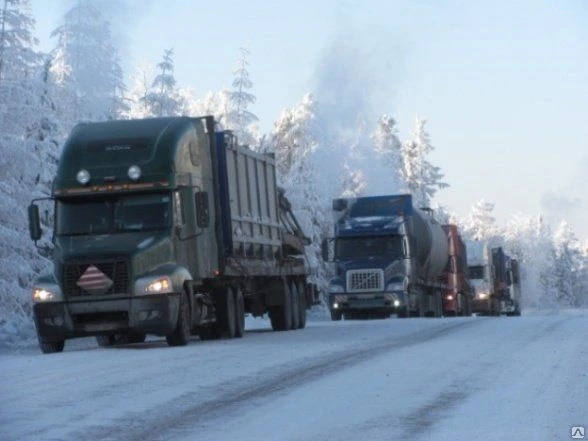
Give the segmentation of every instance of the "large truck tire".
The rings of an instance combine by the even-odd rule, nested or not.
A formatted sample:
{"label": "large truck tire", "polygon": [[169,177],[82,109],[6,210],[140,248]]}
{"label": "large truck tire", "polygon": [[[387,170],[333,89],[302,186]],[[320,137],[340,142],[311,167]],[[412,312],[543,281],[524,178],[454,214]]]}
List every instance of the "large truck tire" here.
{"label": "large truck tire", "polygon": [[286,331],[291,329],[292,323],[292,305],[290,288],[286,282],[283,286],[284,295],[282,304],[271,308],[269,314],[273,331]]}
{"label": "large truck tire", "polygon": [[65,341],[47,342],[40,340],[39,341],[39,346],[41,350],[44,354],[56,353],[61,352],[63,351],[65,343]]}
{"label": "large truck tire", "polygon": [[299,328],[299,322],[300,316],[299,318],[300,311],[299,313],[300,303],[300,295],[297,284],[293,281],[290,285],[290,288],[292,309],[291,330],[295,330]]}
{"label": "large truck tire", "polygon": [[298,325],[299,329],[305,328],[307,319],[307,304],[306,293],[304,287],[304,283],[298,283],[299,301],[299,323]]}
{"label": "large truck tire", "polygon": [[236,337],[236,323],[237,319],[235,299],[235,295],[233,289],[227,286],[222,288],[218,291],[216,296],[217,302],[217,306],[216,310],[217,314],[217,324],[221,337],[231,339]]}
{"label": "large truck tire", "polygon": [[330,312],[331,316],[331,320],[334,321],[341,321],[343,316],[342,312],[338,311],[332,311]]}
{"label": "large truck tire", "polygon": [[185,346],[189,341],[191,334],[191,326],[190,307],[187,294],[184,290],[180,296],[180,300],[177,323],[174,331],[166,336],[166,340],[169,346]]}
{"label": "large truck tire", "polygon": [[235,338],[240,338],[244,336],[245,330],[245,311],[244,298],[242,290],[238,286],[234,290],[235,314]]}

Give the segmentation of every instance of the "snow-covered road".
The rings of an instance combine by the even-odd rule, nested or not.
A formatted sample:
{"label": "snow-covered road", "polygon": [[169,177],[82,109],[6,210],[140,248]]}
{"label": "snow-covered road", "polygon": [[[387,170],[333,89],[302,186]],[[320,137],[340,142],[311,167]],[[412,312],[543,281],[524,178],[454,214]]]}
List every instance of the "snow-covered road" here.
{"label": "snow-covered road", "polygon": [[202,342],[195,338],[188,347],[170,348],[160,339],[142,344],[99,349],[92,338],[67,342],[65,352],[43,356],[37,348],[0,351],[0,440],[131,440],[343,440],[571,440],[571,426],[588,426],[588,316],[557,315],[511,318],[398,319],[342,322],[310,321],[307,330],[273,333],[265,320],[248,320],[249,331],[243,339]]}

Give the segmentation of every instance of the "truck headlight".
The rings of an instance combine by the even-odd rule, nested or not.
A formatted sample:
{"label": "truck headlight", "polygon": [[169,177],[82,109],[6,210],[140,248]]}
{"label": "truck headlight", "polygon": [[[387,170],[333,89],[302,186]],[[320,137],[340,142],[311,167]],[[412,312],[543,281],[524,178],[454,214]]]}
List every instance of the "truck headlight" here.
{"label": "truck headlight", "polygon": [[58,285],[54,284],[39,284],[34,286],[32,294],[33,301],[36,303],[43,303],[52,302],[63,301],[63,295],[61,290]]}
{"label": "truck headlight", "polygon": [[489,297],[488,293],[478,293],[477,297],[479,298],[477,299],[483,300],[487,299]]}
{"label": "truck headlight", "polygon": [[165,294],[173,292],[173,285],[171,280],[169,276],[158,276],[154,277],[146,277],[140,279],[135,282],[135,295],[156,294]]}

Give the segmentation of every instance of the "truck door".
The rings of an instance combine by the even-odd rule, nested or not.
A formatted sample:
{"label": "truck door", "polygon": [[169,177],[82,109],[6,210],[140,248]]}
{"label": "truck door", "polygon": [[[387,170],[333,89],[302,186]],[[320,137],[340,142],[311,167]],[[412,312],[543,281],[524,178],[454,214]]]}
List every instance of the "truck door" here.
{"label": "truck door", "polygon": [[175,191],[173,200],[174,210],[174,229],[175,233],[174,244],[176,252],[176,256],[178,263],[188,269],[193,276],[194,274],[194,257],[190,251],[195,238],[194,226],[191,221],[194,217],[189,215],[193,209],[190,205],[191,198],[187,196],[191,193],[191,188],[187,187]]}

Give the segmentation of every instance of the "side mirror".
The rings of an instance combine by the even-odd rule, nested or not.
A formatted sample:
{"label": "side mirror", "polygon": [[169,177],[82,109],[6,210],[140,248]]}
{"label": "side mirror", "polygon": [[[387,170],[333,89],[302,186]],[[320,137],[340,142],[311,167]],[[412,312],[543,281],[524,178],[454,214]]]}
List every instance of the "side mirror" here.
{"label": "side mirror", "polygon": [[332,207],[333,211],[344,211],[348,206],[348,200],[346,199],[341,198],[339,199],[334,199],[332,202]]}
{"label": "side mirror", "polygon": [[42,231],[40,223],[40,219],[39,210],[38,206],[34,204],[30,204],[28,208],[29,227],[30,237],[35,243],[40,239],[42,235]]}
{"label": "side mirror", "polygon": [[321,244],[321,249],[322,257],[323,261],[328,262],[329,260],[329,243],[328,239],[324,238]]}
{"label": "side mirror", "polygon": [[210,221],[208,198],[207,192],[198,191],[195,195],[195,202],[197,218],[197,226],[201,228],[208,228]]}

